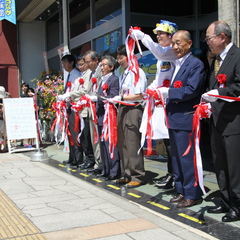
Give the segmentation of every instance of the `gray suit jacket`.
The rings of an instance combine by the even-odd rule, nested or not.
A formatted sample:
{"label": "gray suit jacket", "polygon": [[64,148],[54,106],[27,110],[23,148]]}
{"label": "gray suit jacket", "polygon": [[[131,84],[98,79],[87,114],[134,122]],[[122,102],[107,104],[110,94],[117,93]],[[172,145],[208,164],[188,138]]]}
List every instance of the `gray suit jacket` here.
{"label": "gray suit jacket", "polygon": [[[87,94],[89,94],[91,96],[95,95],[96,97],[98,90],[98,89],[101,83],[102,79],[102,74],[100,64],[99,64],[94,75],[91,73],[89,81],[91,83],[88,85]],[[96,91],[93,92],[92,90],[93,82],[92,84],[92,79],[94,76],[97,80],[97,87]],[[92,119],[92,115],[91,110],[92,109],[88,108],[88,115],[90,119]]]}
{"label": "gray suit jacket", "polygon": [[[72,92],[70,92],[70,96],[73,101],[78,101],[82,95],[88,94],[87,93],[87,89],[89,88],[90,82],[90,77],[91,71],[88,69],[84,74],[83,76],[75,80],[74,88]],[[82,118],[83,117],[87,117],[88,111],[86,107],[81,113]],[[79,89],[80,88],[80,84],[79,81],[82,77],[84,81],[83,88]]]}

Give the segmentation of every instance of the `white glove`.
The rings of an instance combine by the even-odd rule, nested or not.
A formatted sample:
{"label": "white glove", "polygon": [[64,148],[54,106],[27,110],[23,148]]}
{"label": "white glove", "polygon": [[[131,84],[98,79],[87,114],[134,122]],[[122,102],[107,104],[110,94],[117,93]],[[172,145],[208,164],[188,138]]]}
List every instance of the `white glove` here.
{"label": "white glove", "polygon": [[66,94],[60,95],[57,96],[57,100],[62,101],[70,97],[70,94],[68,93],[64,93]]}
{"label": "white glove", "polygon": [[57,101],[62,101],[63,99],[63,95],[60,95],[56,96]]}
{"label": "white glove", "polygon": [[168,92],[169,94],[169,88],[165,87],[161,87],[160,89],[159,87],[159,91],[161,92],[163,98],[168,98],[169,96]]}
{"label": "white glove", "polygon": [[118,103],[115,101],[121,101],[121,96],[118,95],[114,97],[107,100],[111,103],[116,104]]}
{"label": "white glove", "polygon": [[136,36],[137,40],[142,40],[145,34],[141,31],[139,30],[132,30],[131,35],[132,38],[136,40],[135,38]]}
{"label": "white glove", "polygon": [[210,96],[207,94],[218,95],[219,95],[219,93],[217,89],[212,89],[214,90],[210,90],[209,92],[203,94],[202,97],[204,99],[208,101],[209,102],[215,102],[217,99],[218,98]]}
{"label": "white glove", "polygon": [[89,96],[89,97],[92,102],[96,102],[97,100],[97,96]]}

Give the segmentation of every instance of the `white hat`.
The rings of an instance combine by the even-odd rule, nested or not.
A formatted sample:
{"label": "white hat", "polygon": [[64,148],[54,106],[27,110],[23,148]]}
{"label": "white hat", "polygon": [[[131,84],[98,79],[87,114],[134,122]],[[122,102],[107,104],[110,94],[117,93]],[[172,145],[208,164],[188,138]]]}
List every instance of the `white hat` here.
{"label": "white hat", "polygon": [[0,86],[0,99],[3,98],[7,97],[6,96],[5,92],[5,88],[2,86]]}

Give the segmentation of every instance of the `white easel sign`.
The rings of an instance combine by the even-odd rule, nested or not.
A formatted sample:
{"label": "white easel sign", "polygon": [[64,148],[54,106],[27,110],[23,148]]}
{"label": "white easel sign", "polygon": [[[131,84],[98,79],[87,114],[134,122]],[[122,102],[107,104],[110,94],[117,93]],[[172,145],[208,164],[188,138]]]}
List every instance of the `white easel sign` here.
{"label": "white easel sign", "polygon": [[17,150],[11,149],[10,140],[21,139],[29,139],[33,138],[36,139],[36,144],[39,149],[39,145],[37,131],[36,116],[34,106],[33,98],[8,98],[3,100],[5,116],[6,127],[8,143],[8,149],[10,153],[17,151],[27,151],[37,149],[35,148],[31,148],[15,149]]}

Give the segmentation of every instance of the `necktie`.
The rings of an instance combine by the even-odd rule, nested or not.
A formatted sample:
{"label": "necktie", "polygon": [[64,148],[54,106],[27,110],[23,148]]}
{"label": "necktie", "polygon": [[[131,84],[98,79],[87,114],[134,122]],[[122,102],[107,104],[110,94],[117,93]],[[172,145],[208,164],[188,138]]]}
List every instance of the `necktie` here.
{"label": "necktie", "polygon": [[219,54],[215,60],[214,65],[214,69],[215,77],[216,77],[218,72],[220,68],[220,66],[221,56],[220,58]]}

